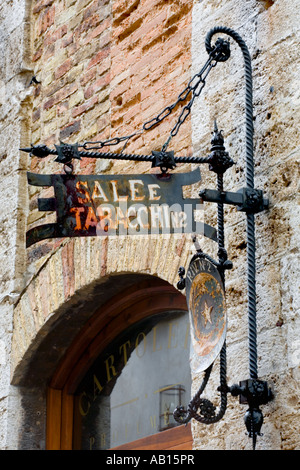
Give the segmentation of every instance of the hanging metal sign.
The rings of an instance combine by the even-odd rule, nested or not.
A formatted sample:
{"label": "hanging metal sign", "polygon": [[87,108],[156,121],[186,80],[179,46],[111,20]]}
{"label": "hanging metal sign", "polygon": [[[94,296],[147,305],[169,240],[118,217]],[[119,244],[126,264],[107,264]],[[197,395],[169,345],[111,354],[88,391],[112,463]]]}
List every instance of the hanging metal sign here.
{"label": "hanging metal sign", "polygon": [[186,296],[190,318],[191,330],[191,343],[192,347],[191,356],[191,370],[196,373],[206,370],[214,361],[220,352],[225,340],[227,324],[225,304],[225,294],[223,284],[218,270],[213,263],[204,257],[198,257],[190,262],[185,281],[186,289]]}
{"label": "hanging metal sign", "polygon": [[201,180],[200,169],[188,173],[166,174],[99,175],[81,175],[65,174],[43,175],[28,173],[28,181],[30,185],[54,188],[54,198],[38,198],[38,211],[56,211],[56,223],[45,224],[32,228],[27,232],[26,241],[27,247],[43,239],[59,237],[75,237],[121,235],[139,235],[169,233],[199,233],[217,242],[216,229],[195,219],[195,211],[200,211],[202,207],[198,199],[183,198],[182,187],[196,183]]}

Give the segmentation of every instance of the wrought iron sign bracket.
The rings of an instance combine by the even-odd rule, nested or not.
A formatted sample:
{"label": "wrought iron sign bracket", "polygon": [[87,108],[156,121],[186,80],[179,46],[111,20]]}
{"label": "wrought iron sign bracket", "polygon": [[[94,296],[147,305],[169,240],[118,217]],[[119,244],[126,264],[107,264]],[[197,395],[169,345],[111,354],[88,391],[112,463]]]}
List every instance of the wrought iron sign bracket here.
{"label": "wrought iron sign bracket", "polygon": [[[28,148],[22,148],[21,150],[39,158],[45,158],[51,155],[57,155],[56,162],[66,165],[72,168],[72,163],[73,159],[80,160],[85,157],[90,158],[106,158],[120,160],[147,161],[152,162],[152,167],[157,167],[161,169],[162,173],[167,173],[167,171],[176,167],[176,162],[182,163],[187,162],[188,157],[174,157],[174,152],[172,151],[167,152],[162,150],[160,151],[152,151],[152,154],[147,156],[143,155],[127,154],[120,154],[109,152],[104,153],[85,151],[79,151],[79,144],[70,144],[62,142],[58,145],[55,145],[55,150],[50,148],[45,145],[32,145]],[[197,163],[206,163],[207,159],[200,158]]]}
{"label": "wrought iron sign bracket", "polygon": [[[50,155],[57,155],[56,162],[64,164],[66,173],[70,173],[73,169],[72,159],[93,158],[138,161],[147,161],[152,163],[152,167],[159,167],[163,173],[170,169],[174,169],[177,163],[193,163],[197,164],[208,163],[213,163],[213,156],[207,157],[197,157],[193,156],[181,157],[174,157],[174,152],[167,152],[167,148],[171,141],[177,134],[180,128],[189,115],[195,99],[199,97],[206,83],[206,79],[211,70],[216,66],[218,62],[225,62],[230,56],[230,51],[229,42],[219,37],[215,45],[210,48],[208,59],[200,71],[193,76],[186,87],[180,94],[175,102],[164,109],[155,117],[144,123],[141,129],[131,135],[111,138],[105,141],[88,141],[82,144],[70,144],[61,142],[60,145],[55,145],[55,149],[51,149],[44,145],[32,145],[28,148],[19,149],[39,158],[45,158]],[[185,102],[190,96],[190,100],[183,108],[167,140],[160,151],[152,151],[151,155],[124,154],[123,152],[129,140],[134,137],[157,126],[173,112],[181,103]],[[108,152],[94,152],[91,150],[102,150],[104,147],[117,145],[125,141],[123,149],[120,153]]]}
{"label": "wrought iron sign bracket", "polygon": [[[269,202],[261,191],[254,187],[253,134],[252,77],[251,59],[247,46],[239,34],[229,28],[221,26],[210,30],[204,43],[209,57],[200,72],[194,75],[175,102],[161,111],[159,115],[143,124],[142,129],[128,136],[112,138],[104,141],[70,144],[62,142],[52,150],[45,145],[33,145],[22,150],[38,158],[45,158],[50,155],[57,155],[55,161],[64,165],[65,175],[40,175],[28,174],[28,184],[54,187],[55,199],[39,199],[39,210],[57,210],[57,223],[36,227],[27,232],[27,247],[45,238],[69,236],[82,236],[107,235],[108,224],[100,224],[96,216],[97,210],[93,196],[111,201],[131,200],[129,209],[136,210],[133,202],[137,183],[144,187],[143,199],[145,203],[144,209],[149,210],[153,200],[157,200],[157,188],[161,191],[161,202],[169,207],[177,205],[173,217],[179,222],[182,206],[187,202],[193,212],[199,202],[217,203],[218,230],[205,224],[199,225],[202,234],[218,243],[218,262],[203,252],[194,236],[197,252],[192,258],[187,273],[180,267],[178,289],[186,289],[194,342],[196,372],[204,372],[204,378],[199,389],[186,408],[180,407],[174,411],[174,418],[180,423],[186,423],[192,419],[205,424],[215,423],[224,416],[227,405],[227,393],[240,397],[240,403],[250,406],[244,418],[248,434],[252,439],[254,449],[263,421],[263,415],[259,408],[271,400],[273,395],[267,383],[258,379],[257,362],[255,255],[255,214],[267,210]],[[218,63],[227,61],[230,56],[230,42],[220,37],[212,46],[212,37],[219,33],[227,35],[237,43],[243,54],[245,74],[245,157],[246,185],[236,192],[224,191],[224,173],[235,164],[224,147],[224,138],[215,121],[210,154],[206,157],[194,156],[174,156],[174,151],[167,151],[168,146],[190,113],[193,104],[204,88],[208,74]],[[232,262],[228,259],[225,247],[224,210],[225,203],[234,206],[246,215],[247,239],[247,277],[249,341],[249,379],[242,381],[238,385],[228,386],[226,376],[226,350],[225,271],[232,268]],[[161,169],[161,175],[112,175],[73,175],[73,161],[84,158],[141,161],[152,163],[152,167]],[[177,106],[186,102],[161,151],[152,151],[151,155],[126,154],[122,152],[131,138],[157,126],[175,110]],[[200,199],[184,199],[178,188],[200,181],[200,169],[187,173],[167,173],[175,168],[177,163],[208,164],[209,170],[217,175],[217,189],[204,189],[199,192]],[[218,411],[211,401],[201,396],[210,377],[216,356],[220,356],[220,407]],[[123,150],[119,153],[98,151],[124,142]],[[117,189],[121,189],[123,196],[109,199],[109,195],[117,196]],[[190,228],[189,233],[200,233]],[[209,326],[208,334],[202,332]],[[192,228],[195,221],[192,214]],[[206,341],[203,349],[203,337]]]}
{"label": "wrought iron sign bracket", "polygon": [[[218,263],[201,251],[200,246],[196,247],[196,253],[191,260],[186,277],[184,267],[179,269],[179,281],[177,285],[178,289],[187,289],[187,300],[190,316],[192,339],[196,345],[193,350],[199,351],[199,355],[194,372],[205,371],[201,386],[187,407],[178,407],[174,412],[174,419],[180,423],[186,423],[193,418],[201,423],[210,424],[220,420],[224,416],[227,405],[227,394],[234,396],[239,396],[241,405],[246,403],[249,407],[243,419],[254,450],[263,422],[263,415],[259,407],[268,403],[275,397],[267,382],[258,379],[257,366],[256,298],[255,267],[255,224],[254,215],[268,209],[269,205],[268,199],[264,198],[263,192],[254,187],[253,134],[252,83],[252,72],[250,55],[246,45],[240,36],[234,31],[225,27],[216,27],[209,32],[206,38],[206,48],[209,53],[212,49],[211,42],[213,35],[220,32],[228,35],[236,41],[242,50],[244,59],[246,88],[246,186],[235,193],[224,191],[223,182],[223,175],[234,163],[225,150],[222,133],[217,130],[216,122],[212,140],[209,169],[217,174],[217,190],[207,189],[201,190],[199,195],[202,202],[212,202],[217,204],[218,210]],[[226,372],[226,346],[225,335],[220,333],[224,328],[224,316],[220,315],[223,310],[221,298],[218,303],[215,299],[216,293],[216,274],[214,288],[212,281],[213,270],[216,266],[221,276],[219,283],[225,291],[225,269],[231,269],[232,264],[227,258],[225,247],[224,218],[224,204],[234,205],[238,210],[246,213],[247,227],[247,275],[248,297],[249,351],[249,362],[250,378],[230,387],[227,385]],[[223,343],[220,353],[220,385],[218,389],[221,395],[220,407],[218,413],[210,400],[201,398],[209,379],[219,345],[212,341],[211,329],[219,338],[219,343]],[[219,311],[218,322],[222,318],[221,329],[217,322],[213,324],[213,318],[211,315],[209,329],[205,328],[207,315],[213,311]],[[194,292],[200,282],[205,283],[207,289],[201,293],[201,288],[198,288],[197,297]],[[206,354],[201,353],[202,342],[206,334]],[[200,262],[196,263],[197,259],[206,259],[207,266]],[[199,332],[199,324],[203,325],[203,338]],[[207,341],[209,333],[211,340]]]}

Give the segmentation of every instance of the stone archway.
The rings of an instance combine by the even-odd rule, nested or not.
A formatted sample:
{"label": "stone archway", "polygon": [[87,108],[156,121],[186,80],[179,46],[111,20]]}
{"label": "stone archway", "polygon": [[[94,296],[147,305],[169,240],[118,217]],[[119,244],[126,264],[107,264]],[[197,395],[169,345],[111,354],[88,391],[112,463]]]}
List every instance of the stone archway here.
{"label": "stone archway", "polygon": [[[187,266],[190,246],[186,239],[185,235],[150,235],[152,236],[121,237],[77,239],[67,240],[56,252],[51,255],[24,291],[14,310],[14,329],[12,345],[12,383],[16,385],[23,383],[26,371],[39,346],[63,318],[71,324],[70,331],[76,332],[92,313],[83,316],[69,312],[80,312],[83,304],[93,303],[100,285],[110,277],[122,274],[135,274],[155,276],[175,286],[178,280],[178,266]],[[115,285],[113,289],[117,291],[119,286]],[[106,289],[106,294],[109,298],[109,289]]]}
{"label": "stone archway", "polygon": [[[189,260],[189,244],[183,235],[152,236],[152,237],[95,238],[66,240],[60,248],[49,258],[23,293],[15,309],[14,316],[14,327],[12,347],[12,384],[18,392],[21,403],[23,426],[31,428],[30,449],[35,447],[34,440],[44,441],[46,429],[46,392],[55,371],[76,336],[96,311],[112,297],[123,291],[134,288],[135,284],[151,280],[158,286],[168,286],[176,293],[175,286],[178,280],[178,266],[186,266]],[[19,449],[28,447],[23,434]],[[53,384],[59,388],[62,384]],[[35,445],[42,448],[44,444]]]}

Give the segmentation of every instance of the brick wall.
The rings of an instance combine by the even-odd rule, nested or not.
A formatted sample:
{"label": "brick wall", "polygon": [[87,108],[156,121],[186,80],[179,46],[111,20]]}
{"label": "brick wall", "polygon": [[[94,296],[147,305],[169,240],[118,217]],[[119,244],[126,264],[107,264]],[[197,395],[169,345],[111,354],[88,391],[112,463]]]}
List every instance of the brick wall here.
{"label": "brick wall", "polygon": [[[191,55],[190,47],[191,35],[191,15],[192,1],[127,1],[89,0],[58,2],[50,1],[38,1],[33,7],[33,59],[36,75],[41,84],[36,87],[33,114],[33,143],[42,141],[48,144],[57,143],[59,139],[78,141],[102,139],[130,134],[140,129],[143,123],[157,114],[168,104],[173,102],[190,77]],[[170,119],[162,128],[143,136],[131,146],[136,151],[150,152],[153,148],[160,148],[170,128]],[[176,151],[188,151],[190,147],[190,134],[187,129],[176,144]]]}
{"label": "brick wall", "polygon": [[[190,76],[191,60],[191,15],[192,1],[152,1],[118,2],[113,2],[113,19],[111,61],[111,115],[112,137],[119,134],[126,135],[141,128],[143,123],[155,116],[168,105],[177,100],[177,96],[185,86]],[[160,149],[165,141],[171,129],[172,120],[168,119],[161,126],[137,139],[128,149],[142,152],[148,154],[153,150]],[[185,153],[190,150],[190,128],[188,124],[173,148],[178,152]]]}
{"label": "brick wall", "polygon": [[[154,117],[168,105],[176,101],[178,95],[185,87],[190,77],[191,61],[191,17],[192,1],[133,0],[129,1],[87,0],[57,2],[53,0],[41,0],[33,4],[32,15],[33,25],[32,34],[34,73],[39,82],[34,89],[32,120],[32,144],[44,143],[52,147],[61,140],[68,143],[100,140],[129,135],[141,130],[144,123]],[[127,143],[126,152],[150,154],[152,150],[159,150],[167,139],[181,110],[179,106],[162,124],[151,130],[138,135]],[[83,159],[75,168],[76,173],[111,172],[148,172],[151,165],[143,163],[117,162]],[[169,148],[181,155],[191,154],[190,118],[188,118]],[[28,250],[28,259],[31,263],[43,258],[60,244],[60,240],[44,242]],[[61,165],[53,163],[54,158],[50,157],[42,161],[32,157],[31,170],[39,172],[62,172]],[[30,214],[28,221],[29,228],[40,223],[42,214],[37,211],[37,193],[31,188]],[[120,152],[123,147],[124,143],[103,150]],[[48,193],[42,190],[40,196]]]}

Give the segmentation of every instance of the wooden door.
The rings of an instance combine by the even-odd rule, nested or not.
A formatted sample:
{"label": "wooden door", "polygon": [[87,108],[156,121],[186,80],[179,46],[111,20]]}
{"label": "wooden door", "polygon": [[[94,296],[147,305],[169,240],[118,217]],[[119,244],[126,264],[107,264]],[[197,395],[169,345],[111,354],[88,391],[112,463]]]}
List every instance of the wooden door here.
{"label": "wooden door", "polygon": [[[80,436],[74,432],[74,419],[77,419],[74,411],[77,401],[79,385],[101,352],[130,325],[140,321],[171,310],[186,312],[186,302],[184,296],[166,282],[155,279],[134,286],[112,300],[91,318],[63,359],[52,379],[49,389],[47,412],[47,449],[51,450],[62,449],[70,450],[75,448],[80,449]],[[151,450],[192,450],[192,438],[190,426],[178,426],[143,438],[134,440],[128,443],[109,447],[114,449]],[[78,421],[75,426],[77,430],[81,427]]]}
{"label": "wooden door", "polygon": [[191,428],[191,424],[186,425],[182,425],[175,428],[158,433],[148,437],[144,438],[113,448],[113,450],[181,450],[192,450],[193,441],[192,437]]}

